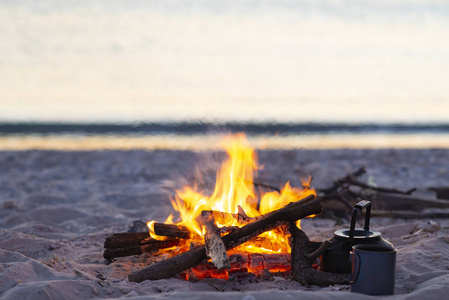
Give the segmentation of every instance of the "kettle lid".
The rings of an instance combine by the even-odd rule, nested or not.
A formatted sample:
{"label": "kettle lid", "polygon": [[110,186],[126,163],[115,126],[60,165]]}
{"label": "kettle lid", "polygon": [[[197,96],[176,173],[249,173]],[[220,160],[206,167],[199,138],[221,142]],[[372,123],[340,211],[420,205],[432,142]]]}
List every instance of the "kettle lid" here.
{"label": "kettle lid", "polygon": [[[373,239],[376,239],[381,237],[381,233],[378,231],[367,230],[360,228],[358,228],[354,230],[353,238],[356,240]],[[349,229],[341,229],[343,230],[338,230],[334,232],[335,236],[347,239],[350,239],[351,233],[350,235],[351,230]]]}

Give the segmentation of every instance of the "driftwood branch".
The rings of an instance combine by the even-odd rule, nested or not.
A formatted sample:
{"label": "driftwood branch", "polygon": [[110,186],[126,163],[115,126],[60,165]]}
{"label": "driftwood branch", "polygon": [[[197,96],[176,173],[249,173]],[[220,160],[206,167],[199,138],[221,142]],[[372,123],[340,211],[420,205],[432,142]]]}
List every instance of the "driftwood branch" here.
{"label": "driftwood branch", "polygon": [[309,255],[310,249],[310,241],[306,234],[292,223],[289,229],[292,235],[291,238],[291,244],[292,252],[291,250],[292,273],[294,279],[303,285],[313,285],[326,286],[336,284],[349,284],[349,279],[348,275],[318,271],[312,268],[312,262],[320,252],[324,252],[326,247],[328,247],[328,243],[325,243],[313,253]]}
{"label": "driftwood branch", "polygon": [[[264,232],[282,225],[286,225],[297,220],[313,214],[320,214],[322,209],[320,202],[312,195],[300,201],[291,203],[283,208],[272,212],[266,215],[261,219],[248,224],[224,236],[223,241],[225,246],[228,250],[237,246],[259,235]],[[154,280],[172,277],[177,274],[198,264],[207,258],[205,246],[203,245],[163,261],[154,264],[150,266],[136,271],[132,273],[128,277],[130,281],[139,282],[146,280]]]}

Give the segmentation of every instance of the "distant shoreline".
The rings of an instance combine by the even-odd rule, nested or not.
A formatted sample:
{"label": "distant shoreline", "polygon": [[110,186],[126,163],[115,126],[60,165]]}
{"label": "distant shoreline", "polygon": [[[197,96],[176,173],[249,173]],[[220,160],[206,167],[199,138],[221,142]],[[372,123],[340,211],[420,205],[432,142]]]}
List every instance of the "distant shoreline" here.
{"label": "distant shoreline", "polygon": [[0,123],[0,136],[5,136],[21,134],[55,135],[64,134],[97,135],[162,135],[166,134],[189,135],[227,133],[244,132],[249,135],[277,135],[282,136],[286,135],[329,134],[427,134],[449,134],[449,123],[420,123],[416,124],[388,123],[365,123],[361,124],[343,123],[230,123],[214,123],[184,122],[162,123],[100,123],[96,124],[90,123],[83,124],[69,123]]}

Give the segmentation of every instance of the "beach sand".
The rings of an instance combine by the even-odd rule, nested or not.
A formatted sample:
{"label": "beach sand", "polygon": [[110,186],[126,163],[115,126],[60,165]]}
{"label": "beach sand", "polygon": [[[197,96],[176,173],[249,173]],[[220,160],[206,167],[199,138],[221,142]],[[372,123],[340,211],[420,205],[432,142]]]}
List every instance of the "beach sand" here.
{"label": "beach sand", "polygon": [[[146,299],[151,297],[163,299],[272,299],[290,298],[313,299],[373,299],[367,296],[351,293],[349,285],[322,287],[304,287],[294,281],[278,277],[265,281],[244,284],[213,279],[203,280],[196,283],[183,281],[175,278],[138,283],[128,282],[127,274],[144,266],[149,254],[120,258],[109,264],[102,258],[104,238],[112,232],[126,232],[135,220],[151,220],[164,221],[171,211],[170,198],[174,190],[192,179],[196,173],[206,174],[206,184],[211,182],[223,153],[201,153],[186,151],[132,151],[0,151],[0,299],[69,299],[114,298]],[[302,178],[312,174],[314,188],[327,187],[336,179],[362,166],[366,167],[369,176],[379,185],[407,189],[417,186],[419,194],[425,194],[428,187],[449,185],[449,150],[386,149],[380,150],[287,150],[258,151],[259,162],[265,166],[256,176],[259,180],[279,187],[289,180],[292,186],[299,186]],[[373,218],[370,225],[398,248],[395,295],[387,299],[447,299],[449,291],[449,219],[433,219],[409,220],[382,218]],[[334,220],[316,218],[303,220],[302,227],[312,240],[322,241],[331,238],[335,229],[348,228],[348,224],[336,225]]]}

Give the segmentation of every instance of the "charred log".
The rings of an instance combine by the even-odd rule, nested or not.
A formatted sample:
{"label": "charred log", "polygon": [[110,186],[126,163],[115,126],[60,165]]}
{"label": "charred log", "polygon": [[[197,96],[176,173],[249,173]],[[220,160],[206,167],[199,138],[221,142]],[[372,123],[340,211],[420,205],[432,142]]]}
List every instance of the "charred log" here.
{"label": "charred log", "polygon": [[115,233],[105,239],[104,248],[125,248],[135,246],[139,246],[147,240],[154,240],[150,237],[149,232],[129,232],[125,233]]}
{"label": "charred log", "polygon": [[145,243],[137,246],[133,246],[120,248],[106,248],[103,254],[103,257],[108,260],[111,260],[118,257],[122,257],[134,255],[139,255],[143,253],[149,252],[162,249],[169,248],[179,245],[180,241],[179,239],[170,239],[162,241],[152,239],[150,240],[145,240]]}
{"label": "charred log", "polygon": [[154,223],[154,233],[159,236],[160,236],[183,239],[188,239],[191,237],[191,233],[187,227],[183,226],[179,226],[174,224]]}
{"label": "charred log", "polygon": [[330,242],[323,243],[317,250],[310,254],[310,241],[306,234],[292,223],[289,229],[292,235],[291,238],[291,247],[292,275],[294,279],[303,285],[313,285],[326,286],[336,284],[349,284],[349,279],[348,275],[318,271],[312,268],[312,262],[329,247]]}

